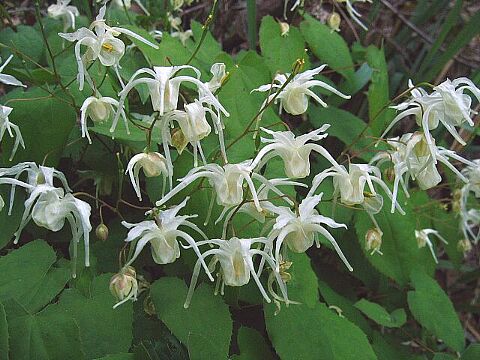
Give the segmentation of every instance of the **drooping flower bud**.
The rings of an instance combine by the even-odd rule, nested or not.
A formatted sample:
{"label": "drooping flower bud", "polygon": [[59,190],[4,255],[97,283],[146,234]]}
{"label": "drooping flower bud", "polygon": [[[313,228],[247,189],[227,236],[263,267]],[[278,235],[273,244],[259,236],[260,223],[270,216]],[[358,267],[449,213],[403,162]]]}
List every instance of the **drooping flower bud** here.
{"label": "drooping flower bud", "polygon": [[472,245],[469,239],[461,239],[463,240],[459,240],[457,244],[457,250],[466,254],[472,250]]}
{"label": "drooping flower bud", "polygon": [[96,236],[99,240],[104,241],[106,241],[108,237],[109,233],[109,230],[107,226],[103,223],[102,223],[98,225],[95,231]]}
{"label": "drooping flower bud", "polygon": [[365,249],[372,255],[375,253],[383,254],[380,250],[382,243],[382,237],[383,233],[378,229],[377,228],[373,228],[368,230],[365,236]]}
{"label": "drooping flower bud", "polygon": [[341,18],[339,14],[335,12],[332,12],[329,16],[327,20],[327,23],[330,28],[331,28],[332,32],[335,31],[339,32],[340,30],[340,28]]}
{"label": "drooping flower bud", "polygon": [[112,294],[119,302],[112,307],[115,308],[127,301],[131,299],[135,301],[137,300],[138,288],[138,283],[136,277],[136,273],[135,269],[131,266],[125,266],[120,272],[116,274],[111,278],[109,287]]}

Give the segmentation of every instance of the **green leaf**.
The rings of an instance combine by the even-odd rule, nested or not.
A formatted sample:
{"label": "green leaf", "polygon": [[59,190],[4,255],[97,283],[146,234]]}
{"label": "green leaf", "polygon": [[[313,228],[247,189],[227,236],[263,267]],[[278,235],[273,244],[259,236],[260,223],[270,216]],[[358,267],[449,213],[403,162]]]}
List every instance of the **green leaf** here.
{"label": "green leaf", "polygon": [[404,309],[398,309],[394,310],[391,314],[387,312],[387,310],[380,305],[376,303],[371,302],[363,298],[353,305],[369,318],[376,322],[378,324],[387,327],[393,328],[400,327],[404,325],[406,321],[406,314]]}
{"label": "green leaf", "polygon": [[2,276],[0,279],[0,301],[13,298],[22,303],[24,302],[26,297],[42,283],[52,265],[56,260],[56,255],[52,248],[45,242],[41,240],[35,240],[0,258],[0,272]]}
{"label": "green leaf", "polygon": [[420,324],[454,350],[459,352],[463,350],[464,346],[464,336],[463,329],[453,306],[448,296],[437,283],[434,279],[419,271],[412,271],[411,278],[415,291],[408,291],[408,305],[414,317]]}
{"label": "green leaf", "polygon": [[351,147],[351,152],[358,155],[360,159],[368,160],[375,154],[364,150],[372,147],[372,132],[366,123],[361,119],[349,112],[335,107],[330,106],[326,108],[320,106],[310,105],[308,111],[310,121],[314,126],[318,128],[325,124],[331,124],[327,131],[329,135],[337,138],[346,145]]}
{"label": "green leaf", "polygon": [[115,354],[109,355],[99,358],[95,359],[98,360],[134,360],[134,354],[132,353],[121,353],[119,354]]}
{"label": "green leaf", "polygon": [[401,345],[399,340],[396,335],[388,336],[388,334],[382,333],[375,331],[372,337],[372,346],[374,350],[377,355],[378,359],[399,360],[422,360],[426,359],[422,356],[414,356],[409,352],[407,347]]}
{"label": "green leaf", "polygon": [[309,15],[305,15],[305,19],[300,25],[300,29],[303,36],[313,53],[322,63],[326,63],[330,67],[345,77],[349,81],[353,80],[354,76],[354,67],[351,55],[347,44],[343,38],[335,32],[332,32],[330,28]]}
{"label": "green leaf", "polygon": [[29,312],[16,301],[12,299],[4,303],[7,316],[8,328],[10,335],[10,359],[17,360],[37,359],[42,360],[84,359],[84,355],[81,349],[81,344],[78,327],[75,321],[71,317],[59,310],[58,305],[50,305],[39,313],[35,314]]}
{"label": "green leaf", "polygon": [[[28,60],[28,58],[38,63],[41,59],[44,51],[44,42],[40,32],[35,29],[34,27],[25,25],[17,25],[15,32],[12,28],[7,27],[0,32],[0,43],[6,44],[5,45],[10,48],[1,48],[0,55],[4,61],[9,55],[16,53],[12,49],[16,50],[29,57],[24,59],[30,68],[37,67]],[[10,64],[18,68],[23,68],[21,56],[15,55]]]}
{"label": "green leaf", "polygon": [[344,316],[351,322],[358,326],[363,331],[368,335],[371,333],[371,329],[366,319],[362,315],[358,309],[354,307],[354,301],[339,294],[332,289],[327,283],[323,281],[319,281],[319,290],[322,297],[325,301],[328,306],[340,312]]}
{"label": "green leaf", "polygon": [[[16,90],[9,92],[2,100],[3,104],[14,108],[9,117],[10,121],[19,126],[24,140],[26,149],[19,147],[14,159],[14,163],[25,161],[33,161],[41,164],[47,154],[46,165],[51,167],[56,165],[65,145],[71,130],[75,123],[77,115],[73,107],[68,104],[69,99],[57,92],[54,97],[40,88],[31,88],[26,91]],[[10,137],[5,137],[5,146],[2,153],[1,160],[3,164],[10,164],[8,161],[13,143]]]}
{"label": "green leaf", "polygon": [[426,272],[432,272],[435,265],[433,258],[425,248],[419,249],[417,243],[414,232],[415,228],[429,228],[430,223],[426,224],[424,219],[416,214],[414,207],[417,202],[419,204],[428,202],[428,196],[423,193],[410,194],[413,196],[408,201],[406,205],[403,205],[403,195],[399,194],[398,199],[407,215],[402,215],[397,211],[393,214],[390,213],[390,200],[384,194],[384,205],[382,210],[375,217],[383,233],[382,243],[381,247],[382,255],[376,253],[372,255],[365,250],[365,235],[369,229],[374,227],[369,217],[365,211],[356,211],[355,226],[358,240],[365,256],[376,269],[385,275],[403,285],[407,283],[409,279],[409,275],[413,267],[416,266]]}
{"label": "green leaf", "polygon": [[232,328],[231,316],[227,306],[219,296],[214,296],[212,287],[202,284],[196,289],[188,309],[184,309],[183,305],[187,294],[187,286],[183,281],[177,278],[164,277],[151,284],[151,296],[158,316],[181,342],[187,346],[191,359],[224,359],[228,357]]}
{"label": "green leaf", "polygon": [[298,28],[294,26],[291,26],[287,35],[282,36],[280,25],[272,16],[265,16],[262,20],[259,34],[261,51],[266,63],[272,74],[279,73],[290,73],[293,65],[297,59],[308,58],[305,52],[305,45],[303,37]]}
{"label": "green leaf", "polygon": [[82,349],[88,358],[93,358],[128,351],[132,342],[132,303],[128,302],[115,309],[113,307],[115,300],[109,291],[109,281],[112,275],[107,273],[94,278],[90,285],[89,292],[86,296],[76,289],[66,289],[60,298],[58,310],[74,318],[80,329],[80,333],[82,341]]}
{"label": "green leaf", "polygon": [[371,129],[374,136],[380,136],[385,129],[394,117],[394,111],[388,107],[390,101],[389,88],[389,81],[388,68],[385,57],[384,50],[371,45],[367,48],[366,57],[367,62],[373,71],[370,85],[368,91],[367,96],[369,108],[369,117]]}
{"label": "green leaf", "polygon": [[462,353],[461,358],[461,360],[476,360],[480,358],[480,344],[478,343],[473,343]]}
{"label": "green leaf", "polygon": [[0,351],[0,360],[8,360],[9,358],[8,354],[9,344],[9,340],[8,325],[5,310],[3,305],[0,301]]}
{"label": "green leaf", "polygon": [[310,258],[304,253],[293,253],[289,252],[288,259],[292,262],[292,266],[288,271],[291,275],[292,279],[288,283],[288,291],[290,300],[301,302],[311,308],[313,308],[318,302],[318,280],[316,275],[311,266]]}
{"label": "green leaf", "polygon": [[377,359],[365,335],[358,327],[328,308],[322,303],[317,303],[313,309],[303,305],[291,305],[287,308],[282,308],[278,315],[274,315],[275,309],[274,305],[265,306],[265,315],[267,330],[270,338],[277,353],[282,360],[299,359],[306,360],[310,359],[321,360],[354,360]]}
{"label": "green leaf", "polygon": [[264,337],[257,331],[253,329],[246,327],[242,326],[238,331],[238,339],[237,339],[240,350],[240,355],[233,356],[233,359],[238,360],[268,360],[274,358],[271,352],[269,347],[266,342]]}

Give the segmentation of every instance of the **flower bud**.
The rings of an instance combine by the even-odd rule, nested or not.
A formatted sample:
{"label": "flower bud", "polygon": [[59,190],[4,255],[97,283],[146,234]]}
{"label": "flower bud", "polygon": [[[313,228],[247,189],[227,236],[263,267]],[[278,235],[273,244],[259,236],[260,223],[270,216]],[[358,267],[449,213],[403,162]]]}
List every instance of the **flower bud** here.
{"label": "flower bud", "polygon": [[469,239],[461,239],[463,240],[459,240],[457,244],[457,250],[464,253],[465,254],[471,251],[472,249],[472,245]]}
{"label": "flower bud", "polygon": [[183,131],[179,128],[174,128],[171,133],[172,145],[175,147],[179,154],[181,154],[185,148],[187,146],[188,142],[184,135]]}
{"label": "flower bud", "polygon": [[340,28],[341,18],[339,14],[335,12],[332,12],[329,16],[327,20],[327,23],[329,27],[330,27],[332,31],[340,31]]}
{"label": "flower bud", "polygon": [[107,226],[103,223],[102,223],[98,225],[95,231],[95,232],[97,239],[101,240],[102,241],[106,241],[108,237],[109,233],[109,230]]}
{"label": "flower bud", "polygon": [[365,249],[369,252],[371,252],[371,256],[372,255],[377,252],[377,253],[382,254],[380,250],[380,248],[382,244],[382,237],[383,233],[378,229],[377,228],[373,228],[368,230],[365,236]]}
{"label": "flower bud", "polygon": [[279,21],[278,23],[279,23],[281,34],[282,37],[284,37],[288,36],[289,30],[289,25],[288,23]]}
{"label": "flower bud", "polygon": [[138,282],[137,282],[135,269],[131,265],[123,268],[120,272],[116,274],[111,278],[109,287],[112,294],[119,302],[114,306],[114,308],[128,300],[132,298],[136,300],[138,292]]}

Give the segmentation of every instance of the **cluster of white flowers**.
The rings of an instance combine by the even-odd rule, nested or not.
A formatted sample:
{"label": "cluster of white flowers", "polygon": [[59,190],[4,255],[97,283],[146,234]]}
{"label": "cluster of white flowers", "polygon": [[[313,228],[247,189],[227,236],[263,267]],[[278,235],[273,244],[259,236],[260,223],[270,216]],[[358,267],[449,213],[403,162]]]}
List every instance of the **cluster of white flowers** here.
{"label": "cluster of white flowers", "polygon": [[[381,152],[372,158],[371,163],[380,166],[387,163],[393,165],[394,181],[393,200],[396,201],[400,184],[407,198],[409,197],[408,188],[409,179],[415,180],[422,191],[430,189],[438,185],[442,180],[438,167],[438,161],[451,170],[455,176],[466,184],[461,191],[459,210],[462,218],[461,225],[465,238],[464,242],[470,239],[478,242],[478,235],[474,234],[480,222],[480,212],[475,209],[467,210],[466,206],[468,194],[472,191],[477,195],[475,184],[478,183],[478,173],[479,164],[463,158],[454,151],[436,145],[436,141],[430,132],[441,124],[462,146],[466,144],[457,131],[457,127],[468,125],[473,126],[472,115],[477,113],[471,109],[472,97],[464,91],[468,91],[480,101],[480,90],[468,79],[463,77],[452,81],[448,79],[442,83],[434,87],[431,93],[420,87],[414,87],[410,80],[409,84],[410,96],[407,100],[391,108],[400,112],[384,132],[383,137],[401,120],[410,116],[414,116],[419,129],[415,132],[388,139],[387,143],[390,149]],[[436,259],[428,234],[435,234],[441,241],[445,242],[438,232],[432,229],[425,229],[415,232],[419,247],[429,246],[436,262]],[[452,165],[451,160],[467,165],[466,169],[462,172]],[[393,204],[390,212],[394,212]]]}
{"label": "cluster of white flowers", "polygon": [[[327,137],[328,124],[302,135],[296,135],[291,131],[275,131],[260,126],[261,117],[272,102],[279,103],[279,111],[299,116],[307,112],[310,97],[325,108],[328,104],[311,90],[317,86],[345,99],[351,98],[324,82],[314,78],[326,65],[302,73],[296,68],[292,74],[277,74],[271,83],[251,91],[268,92],[257,117],[257,130],[267,135],[259,139],[262,146],[252,158],[236,163],[229,163],[224,138],[224,118],[230,115],[215,95],[228,76],[224,63],[212,64],[210,81],[202,81],[200,71],[191,65],[138,68],[125,85],[117,72],[127,47],[118,37],[122,33],[155,48],[155,44],[127,29],[108,26],[104,20],[106,9],[104,5],[93,23],[72,33],[60,33],[60,37],[75,43],[79,88],[83,88],[85,80],[91,87],[94,94],[85,100],[80,110],[81,135],[91,141],[87,126],[88,118],[95,123],[111,121],[110,131],[113,135],[121,115],[128,131],[128,118],[125,107],[130,91],[146,84],[153,114],[140,115],[147,134],[148,143],[145,151],[131,157],[126,169],[137,197],[141,202],[140,170],[148,177],[163,177],[163,191],[154,208],[146,213],[146,220],[136,223],[121,222],[129,230],[125,241],[133,245],[131,256],[117,275],[112,278],[110,288],[121,304],[131,299],[136,300],[139,288],[135,270],[131,265],[149,243],[153,260],[156,264],[168,264],[176,261],[184,250],[192,249],[197,258],[184,307],[189,306],[202,267],[211,282],[217,280],[216,292],[224,292],[224,286],[243,286],[253,280],[266,302],[293,304],[287,293],[288,270],[291,264],[288,260],[288,252],[303,253],[315,245],[320,248],[321,242],[331,245],[349,271],[354,271],[329,229],[347,228],[332,218],[320,214],[317,208],[324,194],[316,192],[329,177],[333,182],[332,202],[364,209],[375,226],[366,233],[366,249],[381,254],[382,231],[374,216],[384,207],[383,195],[391,201],[391,212],[404,213],[397,199],[400,185],[408,198],[408,182],[415,179],[421,189],[430,189],[442,181],[437,165],[440,161],[467,184],[462,188],[459,207],[463,234],[467,240],[477,242],[479,238],[480,211],[466,207],[470,192],[480,198],[480,163],[467,160],[450,150],[437,146],[430,131],[442,123],[458,142],[465,144],[455,128],[472,122],[471,97],[463,92],[468,90],[480,100],[480,91],[469,79],[448,80],[433,88],[432,94],[410,84],[410,99],[394,107],[401,112],[387,129],[384,135],[400,120],[410,115],[414,115],[421,130],[386,140],[389,149],[378,154],[368,163],[340,164],[320,142]],[[15,243],[31,218],[39,226],[58,232],[67,220],[71,224],[74,259],[78,243],[83,236],[85,247],[85,265],[89,266],[90,205],[74,197],[62,172],[27,161],[9,168],[0,168],[0,184],[12,185],[9,207],[11,213],[16,186],[24,188],[28,194],[20,226],[15,234]],[[190,199],[187,195],[180,204],[164,209],[167,203],[196,181],[208,183],[212,189],[212,197],[204,225],[208,223],[215,202],[222,210],[215,223],[223,222],[221,238],[211,239],[191,220],[199,215],[178,215]],[[101,95],[88,73],[87,64],[97,60],[104,66],[115,68],[121,88],[117,99]],[[308,186],[297,181],[311,175],[310,155],[319,154],[330,164],[328,168],[314,175],[306,196],[299,202],[283,188]],[[238,238],[231,227],[233,218],[241,212],[264,225],[257,238]],[[179,154],[189,144],[193,155],[193,168],[174,186],[174,164],[170,151],[173,146]],[[217,136],[223,165],[208,161],[202,149],[202,141],[211,134],[212,126]],[[6,130],[13,137],[12,129],[17,135],[12,157],[19,144],[25,146],[18,128],[7,120],[12,109],[2,105],[0,109],[0,140]],[[75,10],[68,5],[69,1],[61,1],[48,11],[53,16],[67,19],[68,27],[74,27]],[[434,229],[419,229],[414,232],[420,248],[427,246],[437,261],[430,234],[445,242],[444,238]],[[282,160],[285,177],[267,179],[262,171],[275,156]],[[380,167],[388,163],[393,165],[394,181],[392,191],[382,178]],[[153,129],[159,130],[161,141],[157,145],[163,149],[163,154],[152,150],[151,135]],[[10,75],[0,74],[0,81],[10,85],[25,86]],[[453,159],[469,166],[461,173],[449,161]],[[345,1],[353,18],[359,21],[350,1]],[[262,282],[261,275],[268,271],[267,287]],[[181,96],[186,84],[190,96]],[[54,179],[60,180],[62,187],[55,187]],[[6,204],[0,196],[0,212]]]}

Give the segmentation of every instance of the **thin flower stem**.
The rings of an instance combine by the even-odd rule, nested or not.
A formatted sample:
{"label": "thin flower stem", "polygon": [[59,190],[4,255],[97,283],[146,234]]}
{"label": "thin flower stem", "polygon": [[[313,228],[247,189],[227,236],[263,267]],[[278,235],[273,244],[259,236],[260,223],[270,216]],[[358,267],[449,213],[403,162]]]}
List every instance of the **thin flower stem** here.
{"label": "thin flower stem", "polygon": [[216,7],[217,3],[217,0],[214,0],[211,10],[203,26],[202,25],[203,31],[200,40],[197,46],[185,65],[189,65],[193,60],[197,54],[201,47],[208,33],[209,29],[210,26],[213,20]]}

